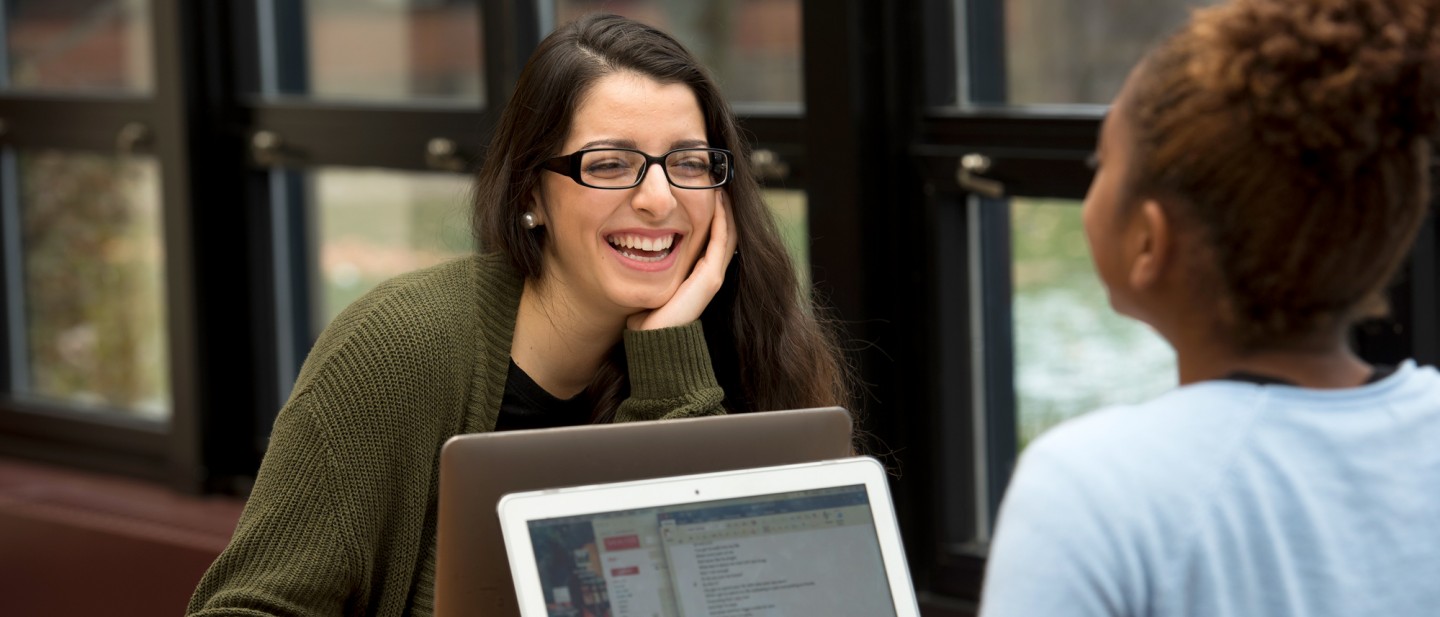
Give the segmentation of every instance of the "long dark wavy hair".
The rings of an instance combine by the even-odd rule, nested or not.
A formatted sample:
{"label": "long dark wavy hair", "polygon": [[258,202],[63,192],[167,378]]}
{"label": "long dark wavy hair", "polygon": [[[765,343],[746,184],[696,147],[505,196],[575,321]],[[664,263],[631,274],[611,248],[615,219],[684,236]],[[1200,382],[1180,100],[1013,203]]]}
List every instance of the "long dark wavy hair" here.
{"label": "long dark wavy hair", "polygon": [[[544,227],[526,231],[520,217],[531,206],[532,191],[539,185],[543,161],[560,154],[578,104],[599,78],[619,72],[633,72],[666,84],[684,83],[693,91],[703,112],[709,145],[734,152],[734,179],[725,186],[739,236],[738,255],[733,259],[724,283],[701,317],[717,380],[725,393],[724,407],[730,413],[838,405],[852,408],[851,371],[835,339],[832,325],[800,289],[795,270],[749,166],[749,149],[739,133],[735,119],[712,79],[692,54],[669,35],[646,25],[614,15],[590,15],[559,29],[542,41],[524,68],[509,104],[505,107],[476,182],[472,225],[482,251],[503,253],[527,280],[539,280],[543,270]],[[588,389],[597,422],[609,422],[630,390],[622,345],[616,346]]]}

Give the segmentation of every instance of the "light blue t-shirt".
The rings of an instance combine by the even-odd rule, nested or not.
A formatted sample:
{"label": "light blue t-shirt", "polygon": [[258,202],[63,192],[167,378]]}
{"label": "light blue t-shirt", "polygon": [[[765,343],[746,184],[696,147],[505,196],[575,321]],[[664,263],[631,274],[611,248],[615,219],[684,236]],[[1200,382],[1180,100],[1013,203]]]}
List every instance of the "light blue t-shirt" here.
{"label": "light blue t-shirt", "polygon": [[1166,616],[1440,616],[1440,372],[1407,361],[1392,375],[1373,384],[1345,390],[1317,390],[1226,381],[1207,382],[1180,388],[1143,404],[1099,411],[1066,423],[1042,436],[1025,451],[1003,503],[989,560],[981,607],[983,617],[1063,615]]}

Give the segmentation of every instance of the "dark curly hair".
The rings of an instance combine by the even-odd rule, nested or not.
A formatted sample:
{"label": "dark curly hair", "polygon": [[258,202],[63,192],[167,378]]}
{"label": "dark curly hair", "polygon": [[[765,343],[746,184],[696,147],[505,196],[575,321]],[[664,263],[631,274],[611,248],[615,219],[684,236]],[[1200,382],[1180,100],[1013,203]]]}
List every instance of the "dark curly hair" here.
{"label": "dark curly hair", "polygon": [[1379,296],[1403,259],[1427,212],[1429,173],[1440,96],[1440,8],[1434,0],[1237,0],[1195,12],[1191,22],[1145,59],[1132,80],[1126,104],[1136,137],[1136,163],[1130,171],[1132,197],[1154,197],[1186,228],[1197,230],[1207,262],[1198,278],[1211,280],[1221,293],[1220,330],[1244,349],[1302,344],[1318,333],[1336,331],[1354,321],[1360,308]]}
{"label": "dark curly hair", "polygon": [[[602,77],[619,72],[633,72],[666,84],[683,83],[693,91],[702,109],[709,145],[734,152],[734,179],[724,187],[739,235],[738,256],[732,261],[726,281],[701,317],[717,379],[725,393],[724,407],[729,413],[839,405],[853,408],[851,368],[834,339],[835,328],[821,318],[824,312],[803,294],[791,260],[749,166],[748,145],[741,137],[735,118],[706,70],[678,41],[651,26],[613,15],[590,14],[544,38],[525,66],[512,97],[504,109],[474,189],[473,225],[481,250],[502,252],[525,278],[540,280],[545,230],[525,230],[520,223],[547,159],[562,154],[559,149],[568,135],[575,110],[592,85]],[[623,348],[618,344],[587,390],[598,422],[608,421],[629,391]]]}

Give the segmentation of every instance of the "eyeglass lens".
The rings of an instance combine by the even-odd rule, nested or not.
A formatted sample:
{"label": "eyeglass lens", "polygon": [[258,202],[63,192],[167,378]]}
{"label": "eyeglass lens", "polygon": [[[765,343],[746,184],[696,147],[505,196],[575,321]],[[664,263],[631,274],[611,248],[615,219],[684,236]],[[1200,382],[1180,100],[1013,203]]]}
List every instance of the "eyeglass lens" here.
{"label": "eyeglass lens", "polygon": [[[593,150],[582,155],[580,170],[583,183],[593,186],[609,188],[621,188],[635,186],[648,165],[645,156],[637,152],[626,150]],[[666,154],[664,161],[665,172],[671,184],[686,188],[709,188],[723,184],[727,174],[728,160],[725,153],[708,150],[677,150]]]}

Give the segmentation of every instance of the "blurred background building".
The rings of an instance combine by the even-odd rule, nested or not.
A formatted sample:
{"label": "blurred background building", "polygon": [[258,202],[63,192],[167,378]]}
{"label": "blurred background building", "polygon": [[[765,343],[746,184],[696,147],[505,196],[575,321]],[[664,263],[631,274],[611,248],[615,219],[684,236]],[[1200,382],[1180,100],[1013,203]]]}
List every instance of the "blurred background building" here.
{"label": "blurred background building", "polygon": [[[316,334],[345,305],[385,278],[470,252],[469,184],[496,118],[528,54],[552,27],[594,10],[632,16],[675,34],[711,67],[754,141],[753,161],[803,277],[835,309],[868,390],[862,413],[873,453],[895,469],[894,489],[916,581],[929,615],[969,614],[976,599],[991,523],[1015,458],[1027,442],[1059,420],[1108,404],[1139,400],[1174,386],[1173,355],[1151,331],[1112,315],[1089,263],[1078,210],[1089,178],[1086,162],[1107,103],[1144,50],[1181,22],[1196,0],[101,0],[0,0],[0,487],[0,590],[0,614],[24,614],[42,600],[59,613],[91,610],[76,573],[131,570],[135,613],[178,612],[203,566],[228,536],[276,415]],[[1356,345],[1371,360],[1439,362],[1436,233],[1433,216],[1390,297],[1392,312],[1355,330]]]}

